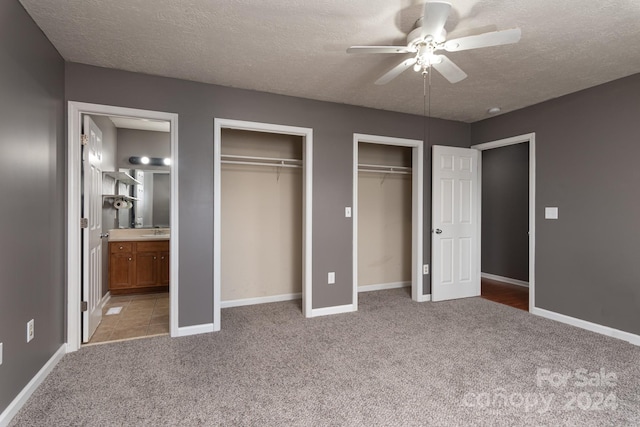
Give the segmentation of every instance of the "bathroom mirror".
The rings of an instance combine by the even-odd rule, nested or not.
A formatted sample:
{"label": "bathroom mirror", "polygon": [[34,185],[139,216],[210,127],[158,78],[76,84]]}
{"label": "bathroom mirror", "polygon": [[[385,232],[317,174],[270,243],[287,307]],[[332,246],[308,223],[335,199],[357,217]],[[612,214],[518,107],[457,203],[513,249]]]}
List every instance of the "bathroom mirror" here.
{"label": "bathroom mirror", "polygon": [[166,228],[170,226],[170,172],[166,170],[147,170],[139,169],[125,170],[121,169],[134,177],[134,178],[142,184],[130,186],[119,194],[124,194],[126,192],[135,198],[132,208],[126,209],[120,209],[118,221],[120,228]]}

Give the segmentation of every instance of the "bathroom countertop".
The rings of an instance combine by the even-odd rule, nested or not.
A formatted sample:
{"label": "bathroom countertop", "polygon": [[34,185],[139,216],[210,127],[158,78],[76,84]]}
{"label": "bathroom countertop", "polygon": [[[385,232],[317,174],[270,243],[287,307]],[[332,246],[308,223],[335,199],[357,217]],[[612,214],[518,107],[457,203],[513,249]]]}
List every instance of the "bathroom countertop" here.
{"label": "bathroom countertop", "polygon": [[109,230],[109,235],[108,242],[127,241],[149,241],[170,240],[170,229],[166,228],[162,229],[115,229]]}

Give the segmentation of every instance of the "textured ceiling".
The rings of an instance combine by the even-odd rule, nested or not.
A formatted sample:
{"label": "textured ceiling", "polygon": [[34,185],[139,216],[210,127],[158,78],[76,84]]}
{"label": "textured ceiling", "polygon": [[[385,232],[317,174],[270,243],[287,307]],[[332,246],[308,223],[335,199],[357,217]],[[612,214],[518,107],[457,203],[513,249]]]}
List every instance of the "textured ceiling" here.
{"label": "textured ceiling", "polygon": [[[376,79],[408,55],[345,54],[346,48],[352,45],[405,45],[405,37],[421,14],[423,2],[407,0],[214,0],[19,0],[66,60],[93,65],[229,86],[423,115],[423,77],[410,69],[385,86],[373,85]],[[431,85],[431,115],[470,123],[488,117],[487,109],[496,106],[507,112],[622,77],[640,72],[640,0],[452,0],[453,9],[445,27],[451,37],[473,33],[475,29],[493,30],[521,27],[523,39],[517,44],[446,54],[470,76],[458,84],[451,84],[437,73],[433,73]]]}

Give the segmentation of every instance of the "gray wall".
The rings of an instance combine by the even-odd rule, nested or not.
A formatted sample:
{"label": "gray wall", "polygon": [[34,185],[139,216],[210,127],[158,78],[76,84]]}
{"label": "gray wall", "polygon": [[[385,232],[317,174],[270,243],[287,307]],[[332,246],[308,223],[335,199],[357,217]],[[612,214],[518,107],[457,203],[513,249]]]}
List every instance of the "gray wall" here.
{"label": "gray wall", "polygon": [[481,272],[524,281],[529,281],[529,237],[528,233],[529,223],[529,167],[528,142],[482,151],[482,249]]}
{"label": "gray wall", "polygon": [[[640,154],[640,73],[501,116],[472,124],[472,141],[478,143],[531,132],[536,132],[536,255],[535,278],[536,306],[636,334],[640,334],[640,265],[638,259],[640,236],[640,198],[638,194],[640,171],[637,158]],[[544,220],[545,206],[559,206],[559,220]]]}
{"label": "gray wall", "polygon": [[[0,274],[0,340],[3,344],[3,362],[0,366],[0,414],[9,404],[64,342],[65,297],[64,274],[65,231],[64,208],[65,145],[64,140],[64,63],[62,59],[17,1],[0,1],[0,126],[0,196],[3,200],[0,204]],[[35,338],[29,343],[25,343],[26,325],[30,319],[35,319]]]}
{"label": "gray wall", "polygon": [[152,221],[153,226],[165,227],[169,227],[170,223],[170,198],[171,194],[170,191],[171,187],[170,182],[170,174],[156,173],[153,176],[153,186]]}
{"label": "gray wall", "polygon": [[[213,118],[226,118],[307,127],[314,129],[313,272],[313,307],[318,308],[352,303],[352,253],[351,249],[352,221],[344,217],[344,207],[352,205],[352,140],[354,132],[419,139],[423,137],[423,117],[210,85],[69,63],[66,67],[66,98],[70,100],[179,113],[179,146],[180,260],[180,311],[179,326],[187,326],[212,322],[213,274]],[[469,146],[470,125],[451,121],[434,120],[431,127],[432,144]],[[425,260],[430,259],[430,174],[431,150],[425,147],[425,185],[428,190],[425,195]],[[328,287],[325,280],[329,271],[336,271],[336,284]],[[431,291],[427,279],[424,292]],[[418,95],[415,102],[423,102]]]}
{"label": "gray wall", "polygon": [[132,168],[150,170],[154,169],[163,170],[168,170],[169,168],[164,166],[142,165],[138,166],[134,166],[129,163],[129,157],[136,156],[143,156],[163,158],[171,157],[170,133],[163,132],[127,129],[121,128],[117,130],[118,145],[117,162],[117,168]]}

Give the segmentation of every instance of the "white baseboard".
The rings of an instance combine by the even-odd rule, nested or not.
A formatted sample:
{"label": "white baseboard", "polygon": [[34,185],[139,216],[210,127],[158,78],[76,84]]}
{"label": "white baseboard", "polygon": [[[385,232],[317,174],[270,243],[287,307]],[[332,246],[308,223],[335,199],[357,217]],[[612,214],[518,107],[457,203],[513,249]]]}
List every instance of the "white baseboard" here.
{"label": "white baseboard", "polygon": [[52,356],[22,390],[0,415],[0,427],[6,427],[11,420],[24,405],[32,394],[44,380],[66,353],[66,344],[63,344]]}
{"label": "white baseboard", "polygon": [[534,307],[529,311],[533,314],[584,329],[597,333],[626,341],[636,346],[640,346],[640,335],[637,335],[609,327],[583,320],[536,307]]}
{"label": "white baseboard", "polygon": [[285,294],[270,296],[250,298],[240,299],[233,300],[221,301],[221,308],[227,308],[243,306],[259,304],[277,302],[288,301],[290,300],[301,299],[302,295],[301,293],[293,293],[291,294]]}
{"label": "white baseboard", "polygon": [[358,292],[366,292],[383,290],[400,288],[407,287],[411,286],[411,282],[410,281],[406,282],[396,282],[377,284],[366,285],[358,286]]}
{"label": "white baseboard", "polygon": [[208,324],[203,324],[184,327],[179,327],[177,337],[181,337],[200,334],[214,332],[214,326],[213,322]]}
{"label": "white baseboard", "polygon": [[431,301],[431,294],[426,294],[424,295],[418,295],[417,303],[418,302],[426,302]]}
{"label": "white baseboard", "polygon": [[356,311],[354,304],[349,304],[345,305],[314,309],[311,310],[311,317],[315,317],[336,314],[352,312]]}
{"label": "white baseboard", "polygon": [[506,277],[487,273],[481,273],[481,278],[485,278],[487,279],[499,281],[511,284],[525,287],[529,287],[529,282],[520,280]]}

